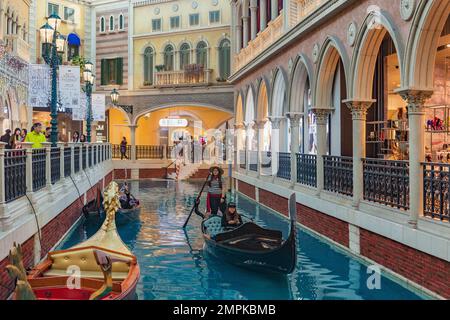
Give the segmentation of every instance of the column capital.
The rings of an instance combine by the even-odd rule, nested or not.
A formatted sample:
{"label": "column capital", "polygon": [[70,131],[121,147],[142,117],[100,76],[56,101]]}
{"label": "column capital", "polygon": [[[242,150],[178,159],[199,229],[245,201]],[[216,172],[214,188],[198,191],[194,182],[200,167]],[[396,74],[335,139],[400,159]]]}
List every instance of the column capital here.
{"label": "column capital", "polygon": [[368,109],[377,101],[375,100],[363,100],[350,99],[346,100],[343,100],[343,103],[345,103],[351,112],[353,121],[354,120],[366,120],[367,114]]}
{"label": "column capital", "polygon": [[234,124],[234,129],[238,130],[240,129],[244,129],[245,127],[244,123],[238,123]]}
{"label": "column capital", "polygon": [[267,119],[262,119],[255,121],[255,125],[257,129],[264,129],[266,122],[267,124]]}
{"label": "column capital", "polygon": [[281,121],[285,119],[284,117],[276,116],[271,116],[273,117],[269,117],[269,119],[272,125],[272,129],[280,129]]}
{"label": "column capital", "polygon": [[299,127],[300,123],[300,121],[303,117],[304,114],[300,112],[290,112],[286,114],[288,119],[290,120],[290,123],[291,127]]}
{"label": "column capital", "polygon": [[327,124],[329,115],[330,115],[333,110],[330,108],[312,108],[311,111],[312,111],[316,118],[316,123],[319,125],[325,125]]}
{"label": "column capital", "polygon": [[424,105],[426,101],[432,96],[433,92],[432,90],[427,90],[407,89],[399,89],[394,92],[399,94],[402,98],[408,105],[408,113],[412,114],[415,113],[424,113]]}
{"label": "column capital", "polygon": [[253,121],[248,123],[244,122],[243,124],[246,130],[251,129],[254,127],[255,123],[255,121],[254,123]]}

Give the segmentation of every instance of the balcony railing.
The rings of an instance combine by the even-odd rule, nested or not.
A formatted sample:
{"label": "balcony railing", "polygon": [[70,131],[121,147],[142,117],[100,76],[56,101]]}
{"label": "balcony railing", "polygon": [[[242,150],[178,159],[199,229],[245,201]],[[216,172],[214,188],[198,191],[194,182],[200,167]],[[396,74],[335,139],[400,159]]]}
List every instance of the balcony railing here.
{"label": "balcony railing", "polygon": [[37,191],[45,187],[46,183],[46,148],[42,149],[32,149],[32,173],[33,171],[32,180],[32,191]]}
{"label": "balcony railing", "polygon": [[61,164],[61,148],[57,147],[55,148],[51,148],[51,183],[54,184],[60,180],[61,176],[61,170],[60,172]]}
{"label": "balcony railing", "polygon": [[424,195],[424,215],[444,221],[450,221],[450,197],[449,193],[450,183],[449,179],[450,175],[450,165],[442,163],[423,163]]}
{"label": "balcony railing", "polygon": [[239,164],[241,169],[246,169],[247,159],[247,152],[244,150],[240,150],[239,153]]}
{"label": "balcony railing", "polygon": [[249,167],[250,171],[258,172],[258,152],[256,151],[249,151]]}
{"label": "balcony railing", "polygon": [[5,152],[4,158],[5,191],[5,202],[10,202],[25,195],[27,190],[26,189],[26,150],[9,150]]}
{"label": "balcony railing", "polygon": [[136,158],[139,159],[163,159],[164,157],[164,146],[150,145],[140,145],[136,146]]}
{"label": "balcony railing", "polygon": [[323,156],[324,162],[324,189],[328,191],[349,196],[353,196],[353,161],[351,157],[327,156]]}
{"label": "balcony railing", "polygon": [[291,3],[291,7],[289,19],[289,26],[292,27],[300,22],[310,15],[322,5],[326,3],[326,2],[330,0],[293,0],[289,3]]}
{"label": "balcony railing", "polygon": [[156,72],[155,75],[154,86],[158,87],[162,87],[185,86],[198,86],[207,85],[211,83],[211,78],[212,70],[207,69],[197,73],[193,73],[182,70],[178,71],[168,71]]}
{"label": "balcony railing", "polygon": [[122,156],[121,149],[121,145],[112,145],[112,155],[113,159],[122,159],[122,157],[125,158],[125,156],[129,159],[131,159],[131,145],[127,145],[126,148],[124,156]]}
{"label": "balcony railing", "polygon": [[291,153],[283,152],[279,152],[278,155],[278,166],[277,177],[282,179],[289,180],[291,179]]}
{"label": "balcony railing", "polygon": [[297,154],[297,183],[313,187],[317,187],[317,156],[308,154]]}
{"label": "balcony railing", "polygon": [[8,35],[3,39],[5,39],[7,50],[9,53],[19,58],[28,63],[30,62],[30,45],[25,41],[17,35]]}
{"label": "balcony railing", "polygon": [[363,159],[363,163],[364,199],[366,200],[401,209],[406,210],[409,208],[409,166],[407,161],[396,161],[377,159]]}

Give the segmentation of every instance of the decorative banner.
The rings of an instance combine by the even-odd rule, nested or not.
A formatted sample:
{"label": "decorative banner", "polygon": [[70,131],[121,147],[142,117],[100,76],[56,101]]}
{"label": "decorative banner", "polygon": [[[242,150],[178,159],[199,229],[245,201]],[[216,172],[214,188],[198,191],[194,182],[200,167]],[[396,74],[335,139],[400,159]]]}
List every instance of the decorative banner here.
{"label": "decorative banner", "polygon": [[106,96],[103,94],[92,94],[92,117],[93,121],[105,121],[106,105]]}
{"label": "decorative banner", "polygon": [[29,75],[28,104],[30,108],[39,107],[44,108],[48,107],[48,103],[50,98],[51,86],[51,71],[49,65],[39,64],[31,64],[29,67]]}
{"label": "decorative banner", "polygon": [[86,120],[87,108],[86,99],[86,95],[84,92],[80,92],[80,102],[78,107],[72,109],[72,120],[77,121],[82,121]]}
{"label": "decorative banner", "polygon": [[67,66],[63,65],[59,67],[59,95],[63,110],[79,108],[80,102],[80,92],[81,88],[80,81],[80,66]]}

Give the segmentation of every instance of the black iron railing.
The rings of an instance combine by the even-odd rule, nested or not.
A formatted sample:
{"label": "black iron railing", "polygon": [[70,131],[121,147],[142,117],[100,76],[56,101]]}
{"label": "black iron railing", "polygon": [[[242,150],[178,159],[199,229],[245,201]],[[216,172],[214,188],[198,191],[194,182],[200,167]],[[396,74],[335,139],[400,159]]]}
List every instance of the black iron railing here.
{"label": "black iron railing", "polygon": [[309,154],[297,154],[297,183],[313,187],[317,187],[317,156]]}
{"label": "black iron railing", "polygon": [[74,173],[76,173],[80,171],[80,154],[81,148],[79,146],[75,146],[74,149]]}
{"label": "black iron railing", "polygon": [[424,191],[424,215],[429,217],[438,219],[442,221],[450,222],[450,196],[449,192],[450,184],[450,165],[442,163],[422,163],[423,168]]}
{"label": "black iron railing", "polygon": [[240,150],[239,153],[239,158],[240,168],[242,169],[246,169],[247,161],[247,154],[246,150]]}
{"label": "black iron railing", "polygon": [[86,160],[87,162],[87,147],[83,145],[81,148],[82,156],[82,168],[83,170],[86,169],[87,164]]}
{"label": "black iron railing", "polygon": [[50,154],[51,160],[51,183],[54,184],[59,181],[61,177],[60,178],[61,172],[60,173],[61,167],[61,161],[60,163],[61,149],[58,147],[54,148],[51,148]]}
{"label": "black iron railing", "polygon": [[324,162],[324,189],[328,191],[337,193],[349,196],[353,196],[353,161],[351,157],[327,156],[323,156]]}
{"label": "black iron railing", "polygon": [[5,201],[10,202],[23,196],[26,194],[26,150],[9,150],[5,152],[4,164],[5,168]]}
{"label": "black iron railing", "polygon": [[249,167],[250,171],[258,172],[258,152],[256,151],[249,151]]}
{"label": "black iron railing", "polygon": [[378,159],[363,159],[364,199],[373,202],[379,203],[396,208],[405,210],[409,209],[409,166],[407,161],[397,161]]}
{"label": "black iron railing", "polygon": [[45,187],[46,183],[46,149],[32,149],[32,181],[33,191],[37,191]]}
{"label": "black iron railing", "polygon": [[98,151],[97,147],[95,144],[93,147],[94,156],[93,157],[93,164],[94,166],[97,165]]}
{"label": "black iron railing", "polygon": [[291,178],[291,153],[283,152],[279,152],[278,155],[278,166],[277,177],[280,178],[288,180],[292,179]]}
{"label": "black iron railing", "polygon": [[64,177],[69,177],[71,174],[71,147],[65,147],[64,150]]}
{"label": "black iron railing", "polygon": [[88,165],[86,166],[91,167],[92,167],[92,161],[93,156],[92,151],[93,147],[92,146],[88,146],[87,149],[87,156],[86,154],[88,161]]}
{"label": "black iron railing", "polygon": [[136,158],[139,159],[163,159],[164,157],[164,146],[152,145],[140,145],[136,146]]}

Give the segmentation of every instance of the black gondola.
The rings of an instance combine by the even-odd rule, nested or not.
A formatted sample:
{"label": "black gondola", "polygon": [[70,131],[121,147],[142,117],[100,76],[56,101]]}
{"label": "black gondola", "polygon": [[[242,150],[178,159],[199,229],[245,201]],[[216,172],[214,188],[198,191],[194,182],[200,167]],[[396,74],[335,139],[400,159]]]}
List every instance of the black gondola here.
{"label": "black gondola", "polygon": [[203,221],[201,227],[205,242],[205,248],[208,253],[215,257],[226,261],[233,264],[261,271],[285,274],[289,274],[294,271],[296,264],[296,199],[295,194],[292,194],[289,200],[290,233],[287,239],[283,241],[281,231],[267,229],[263,228],[252,222],[246,221],[240,226],[230,231],[225,230],[222,226],[222,218],[219,216],[213,216]]}

